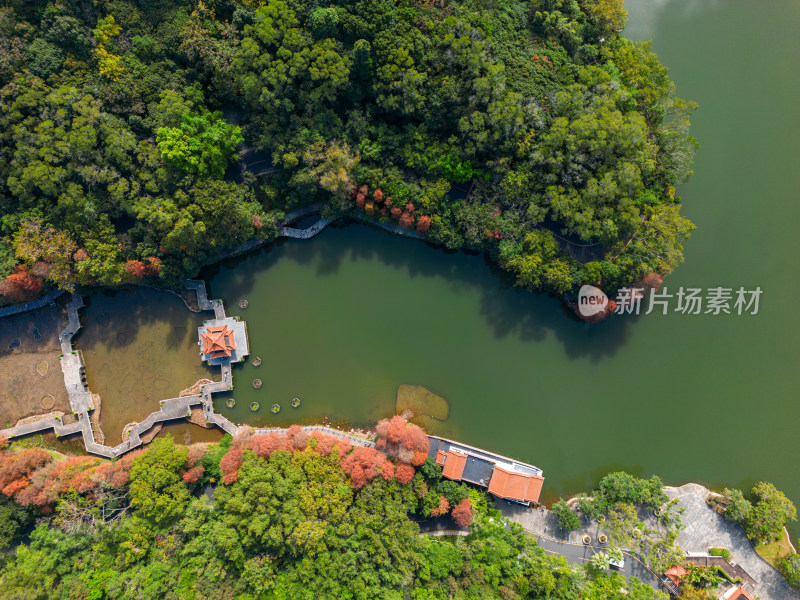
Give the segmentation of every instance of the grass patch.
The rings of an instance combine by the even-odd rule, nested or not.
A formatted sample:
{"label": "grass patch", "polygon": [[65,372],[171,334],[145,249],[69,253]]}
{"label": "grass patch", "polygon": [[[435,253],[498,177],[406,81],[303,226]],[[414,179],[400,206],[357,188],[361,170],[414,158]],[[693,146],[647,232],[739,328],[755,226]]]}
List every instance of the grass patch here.
{"label": "grass patch", "polygon": [[790,540],[785,530],[784,531],[781,540],[765,544],[759,542],[756,546],[756,550],[758,554],[778,570],[782,572],[782,563],[785,558],[792,553]]}

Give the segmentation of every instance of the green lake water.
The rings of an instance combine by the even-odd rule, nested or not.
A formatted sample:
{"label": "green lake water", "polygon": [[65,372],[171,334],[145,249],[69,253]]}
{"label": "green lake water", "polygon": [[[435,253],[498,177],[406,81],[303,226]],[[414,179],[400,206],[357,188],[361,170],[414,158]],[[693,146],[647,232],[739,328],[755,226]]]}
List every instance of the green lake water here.
{"label": "green lake water", "polygon": [[[392,412],[399,383],[423,384],[450,401],[450,415],[438,433],[528,461],[544,469],[546,499],[588,488],[608,470],[623,468],[642,475],[658,474],[670,484],[697,481],[713,486],[748,486],[758,479],[771,480],[800,506],[800,393],[798,242],[800,174],[800,3],[791,1],[636,1],[626,3],[631,16],[626,34],[633,39],[651,39],[682,96],[700,103],[691,130],[701,143],[692,180],[678,188],[688,216],[699,225],[686,249],[686,262],[663,284],[673,293],[679,286],[763,289],[758,316],[659,315],[610,319],[594,326],[575,321],[555,299],[514,290],[478,256],[449,253],[359,225],[328,229],[312,241],[291,241],[205,270],[212,297],[223,297],[229,312],[247,320],[252,354],[263,358],[261,367],[244,366],[234,371],[236,408],[228,410],[220,400],[216,409],[239,422],[278,424],[327,418],[365,425]],[[191,384],[203,370],[182,357],[171,370],[176,380],[170,392]],[[92,378],[92,356],[88,356],[90,385],[112,391],[120,377]],[[196,353],[195,339],[189,334],[176,354]],[[120,345],[97,346],[112,365]],[[167,335],[151,318],[143,320],[159,341]],[[274,401],[283,407],[277,418],[268,412]],[[257,414],[247,408],[254,399],[262,405]],[[299,409],[289,407],[295,395],[303,401]],[[251,386],[256,376],[264,381],[261,390]],[[185,327],[186,318],[164,315]],[[250,304],[244,311],[236,305],[244,297]]]}

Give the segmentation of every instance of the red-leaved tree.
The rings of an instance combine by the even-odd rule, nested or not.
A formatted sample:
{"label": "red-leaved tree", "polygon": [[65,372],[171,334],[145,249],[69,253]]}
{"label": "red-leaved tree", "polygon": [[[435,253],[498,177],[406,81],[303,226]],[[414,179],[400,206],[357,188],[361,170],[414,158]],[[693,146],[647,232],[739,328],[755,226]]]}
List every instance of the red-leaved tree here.
{"label": "red-leaved tree", "polygon": [[352,484],[355,489],[360,489],[369,483],[378,476],[387,458],[385,454],[373,448],[361,447],[357,447],[352,453],[345,457],[342,463],[342,470],[350,477]]}
{"label": "red-leaved tree", "polygon": [[400,484],[405,485],[409,483],[413,478],[415,474],[415,470],[412,466],[405,464],[397,464],[395,471],[395,478]]}
{"label": "red-leaved tree", "polygon": [[416,425],[411,424],[402,417],[397,415],[389,419],[383,419],[377,423],[375,430],[378,437],[377,446],[386,452],[389,456],[397,458],[401,463],[410,463],[418,466],[426,461],[429,445],[427,437],[423,429]]}
{"label": "red-leaved tree", "polygon": [[230,448],[220,461],[220,469],[223,474],[223,482],[225,485],[229,485],[235,482],[238,478],[238,471],[242,464],[243,452],[242,447],[237,445]]}
{"label": "red-leaved tree", "polygon": [[267,458],[273,453],[279,450],[288,450],[290,446],[290,442],[284,435],[272,432],[268,434],[258,434],[253,436],[249,442],[249,448],[261,458]]}
{"label": "red-leaved tree", "polygon": [[142,261],[136,260],[128,260],[125,265],[125,269],[129,276],[136,278],[142,278],[146,276],[146,265]]}
{"label": "red-leaved tree", "polygon": [[445,515],[448,511],[450,507],[449,501],[443,496],[440,496],[439,506],[433,509],[430,514],[431,517],[437,517]]}
{"label": "red-leaved tree", "polygon": [[0,286],[0,294],[4,295],[16,302],[25,302],[33,299],[39,294],[43,286],[43,280],[37,277],[21,266],[17,266],[14,270],[5,280]]}
{"label": "red-leaved tree", "polygon": [[206,452],[207,448],[204,444],[195,444],[188,447],[186,467],[188,468],[192,468],[198,464],[204,456]]}
{"label": "red-leaved tree", "polygon": [[401,214],[399,221],[400,226],[406,229],[411,229],[414,225],[414,217],[412,213],[405,211]]}
{"label": "red-leaved tree", "polygon": [[381,468],[381,474],[386,481],[390,481],[394,478],[395,472],[395,467],[393,463],[387,458],[386,458]]}
{"label": "red-leaved tree", "polygon": [[[27,487],[31,477],[34,472],[52,460],[51,454],[35,447],[18,452],[3,451],[0,457],[0,488],[6,496],[10,496]],[[26,485],[20,485],[21,480]]]}
{"label": "red-leaved tree", "polygon": [[187,483],[196,483],[202,477],[205,472],[205,467],[202,465],[197,465],[183,472],[182,477],[183,481]]}
{"label": "red-leaved tree", "polygon": [[337,444],[337,439],[332,436],[326,435],[316,431],[310,436],[316,440],[313,448],[315,452],[323,456],[329,456],[335,448]]}
{"label": "red-leaved tree", "polygon": [[427,232],[430,228],[430,216],[424,215],[418,218],[416,229],[418,233],[423,234]]}
{"label": "red-leaved tree", "polygon": [[73,480],[81,473],[97,465],[99,461],[93,457],[83,456],[81,457],[68,457],[62,460],[51,462],[36,471],[30,478],[31,484],[20,492],[16,498],[18,503],[24,506],[31,505],[41,507],[54,505],[60,496],[71,490]]}
{"label": "red-leaved tree", "polygon": [[130,472],[133,461],[136,457],[146,453],[147,449],[141,449],[127,454],[115,461],[102,463],[95,468],[92,477],[101,487],[106,487],[119,488],[128,484],[130,480]]}
{"label": "red-leaved tree", "polygon": [[451,511],[451,515],[458,526],[464,528],[468,527],[470,524],[473,516],[473,512],[471,502],[469,498],[465,498],[458,503]]}

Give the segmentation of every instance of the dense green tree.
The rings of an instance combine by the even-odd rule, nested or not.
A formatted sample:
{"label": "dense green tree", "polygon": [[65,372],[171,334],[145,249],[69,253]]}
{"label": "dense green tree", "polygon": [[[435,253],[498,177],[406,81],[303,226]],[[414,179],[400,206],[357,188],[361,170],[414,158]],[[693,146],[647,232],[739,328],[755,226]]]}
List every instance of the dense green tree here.
{"label": "dense green tree", "polygon": [[153,440],[147,452],[135,458],[132,464],[130,475],[131,502],[140,517],[157,525],[164,525],[176,519],[184,510],[189,498],[188,492],[180,477],[180,472],[186,462],[187,452],[185,448],[175,446],[170,437]]}
{"label": "dense green tree", "polygon": [[751,538],[760,540],[779,539],[783,533],[783,529],[788,523],[797,519],[797,512],[795,506],[781,491],[777,490],[773,484],[766,482],[760,482],[754,486],[752,492],[755,502],[746,526],[746,530]]}
{"label": "dense green tree", "polygon": [[203,179],[212,178],[222,178],[228,165],[236,155],[236,148],[243,140],[238,127],[228,125],[221,117],[221,113],[203,113],[196,115],[183,115],[180,125],[176,127],[163,127],[158,129],[156,139],[164,165],[181,173],[191,174]]}
{"label": "dense green tree", "polygon": [[18,542],[27,529],[33,525],[34,519],[33,511],[28,507],[23,507],[4,496],[0,498],[0,548],[5,549]]}
{"label": "dense green tree", "polygon": [[796,553],[793,553],[784,559],[782,565],[786,578],[790,585],[800,589],[800,555]]}
{"label": "dense green tree", "polygon": [[[412,516],[418,511],[419,487],[379,477],[356,490],[345,473],[338,451],[328,454],[312,442],[301,451],[303,437],[276,439],[277,445],[241,436],[204,449],[202,461],[210,467],[234,453],[240,457],[234,482],[217,485],[212,502],[204,495],[192,499],[178,474],[198,458],[197,450],[174,446],[170,438],[156,440],[146,449],[113,462],[90,461],[88,477],[78,477],[57,503],[51,519],[46,520],[0,564],[0,580],[5,597],[22,598],[246,598],[441,598],[444,590],[452,597],[497,600],[512,598],[617,598],[625,587],[641,599],[663,598],[634,579],[592,572],[543,551],[519,525],[505,521],[484,493],[469,491],[474,516],[469,535],[454,542],[421,535]],[[82,459],[60,458],[32,476],[39,481],[42,473],[67,473],[66,465],[87,464]],[[6,499],[0,512],[16,521],[20,508]],[[110,509],[114,512],[108,525],[93,526],[89,524]],[[0,463],[11,456],[0,449]],[[439,478],[435,468],[428,475]]]}
{"label": "dense green tree", "polygon": [[727,504],[724,516],[727,519],[745,527],[750,521],[753,510],[753,506],[751,502],[745,498],[741,490],[725,488],[722,492]]}
{"label": "dense green tree", "polygon": [[560,497],[559,501],[554,504],[551,510],[557,516],[560,528],[570,531],[580,528],[581,523],[578,517],[564,499]]}

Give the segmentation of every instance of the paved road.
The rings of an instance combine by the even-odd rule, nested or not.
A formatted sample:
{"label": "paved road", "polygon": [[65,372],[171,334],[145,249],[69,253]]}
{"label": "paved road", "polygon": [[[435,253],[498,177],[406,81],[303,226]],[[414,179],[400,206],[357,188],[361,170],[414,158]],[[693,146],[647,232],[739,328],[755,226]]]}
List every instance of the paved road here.
{"label": "paved road", "polygon": [[[590,561],[595,553],[607,551],[606,547],[578,544],[571,542],[558,540],[533,533],[540,547],[549,553],[564,556],[568,562],[576,564],[585,564]],[[628,553],[624,553],[625,557],[624,569],[616,569],[612,566],[612,570],[617,570],[627,577],[635,577],[644,583],[667,594],[667,592],[658,577],[636,558]]]}
{"label": "paved road", "polygon": [[[549,510],[533,509],[514,503],[497,499],[495,503],[505,518],[517,523],[533,535],[546,551],[564,556],[570,563],[583,564],[591,560],[594,553],[607,550],[605,546],[597,543],[598,529],[597,524],[593,522],[577,531],[569,533],[559,530],[557,517]],[[667,594],[667,591],[658,576],[651,571],[636,557],[626,553],[625,566],[620,572],[627,577],[634,576],[646,584]],[[589,534],[592,543],[585,545],[580,542],[584,534]]]}

